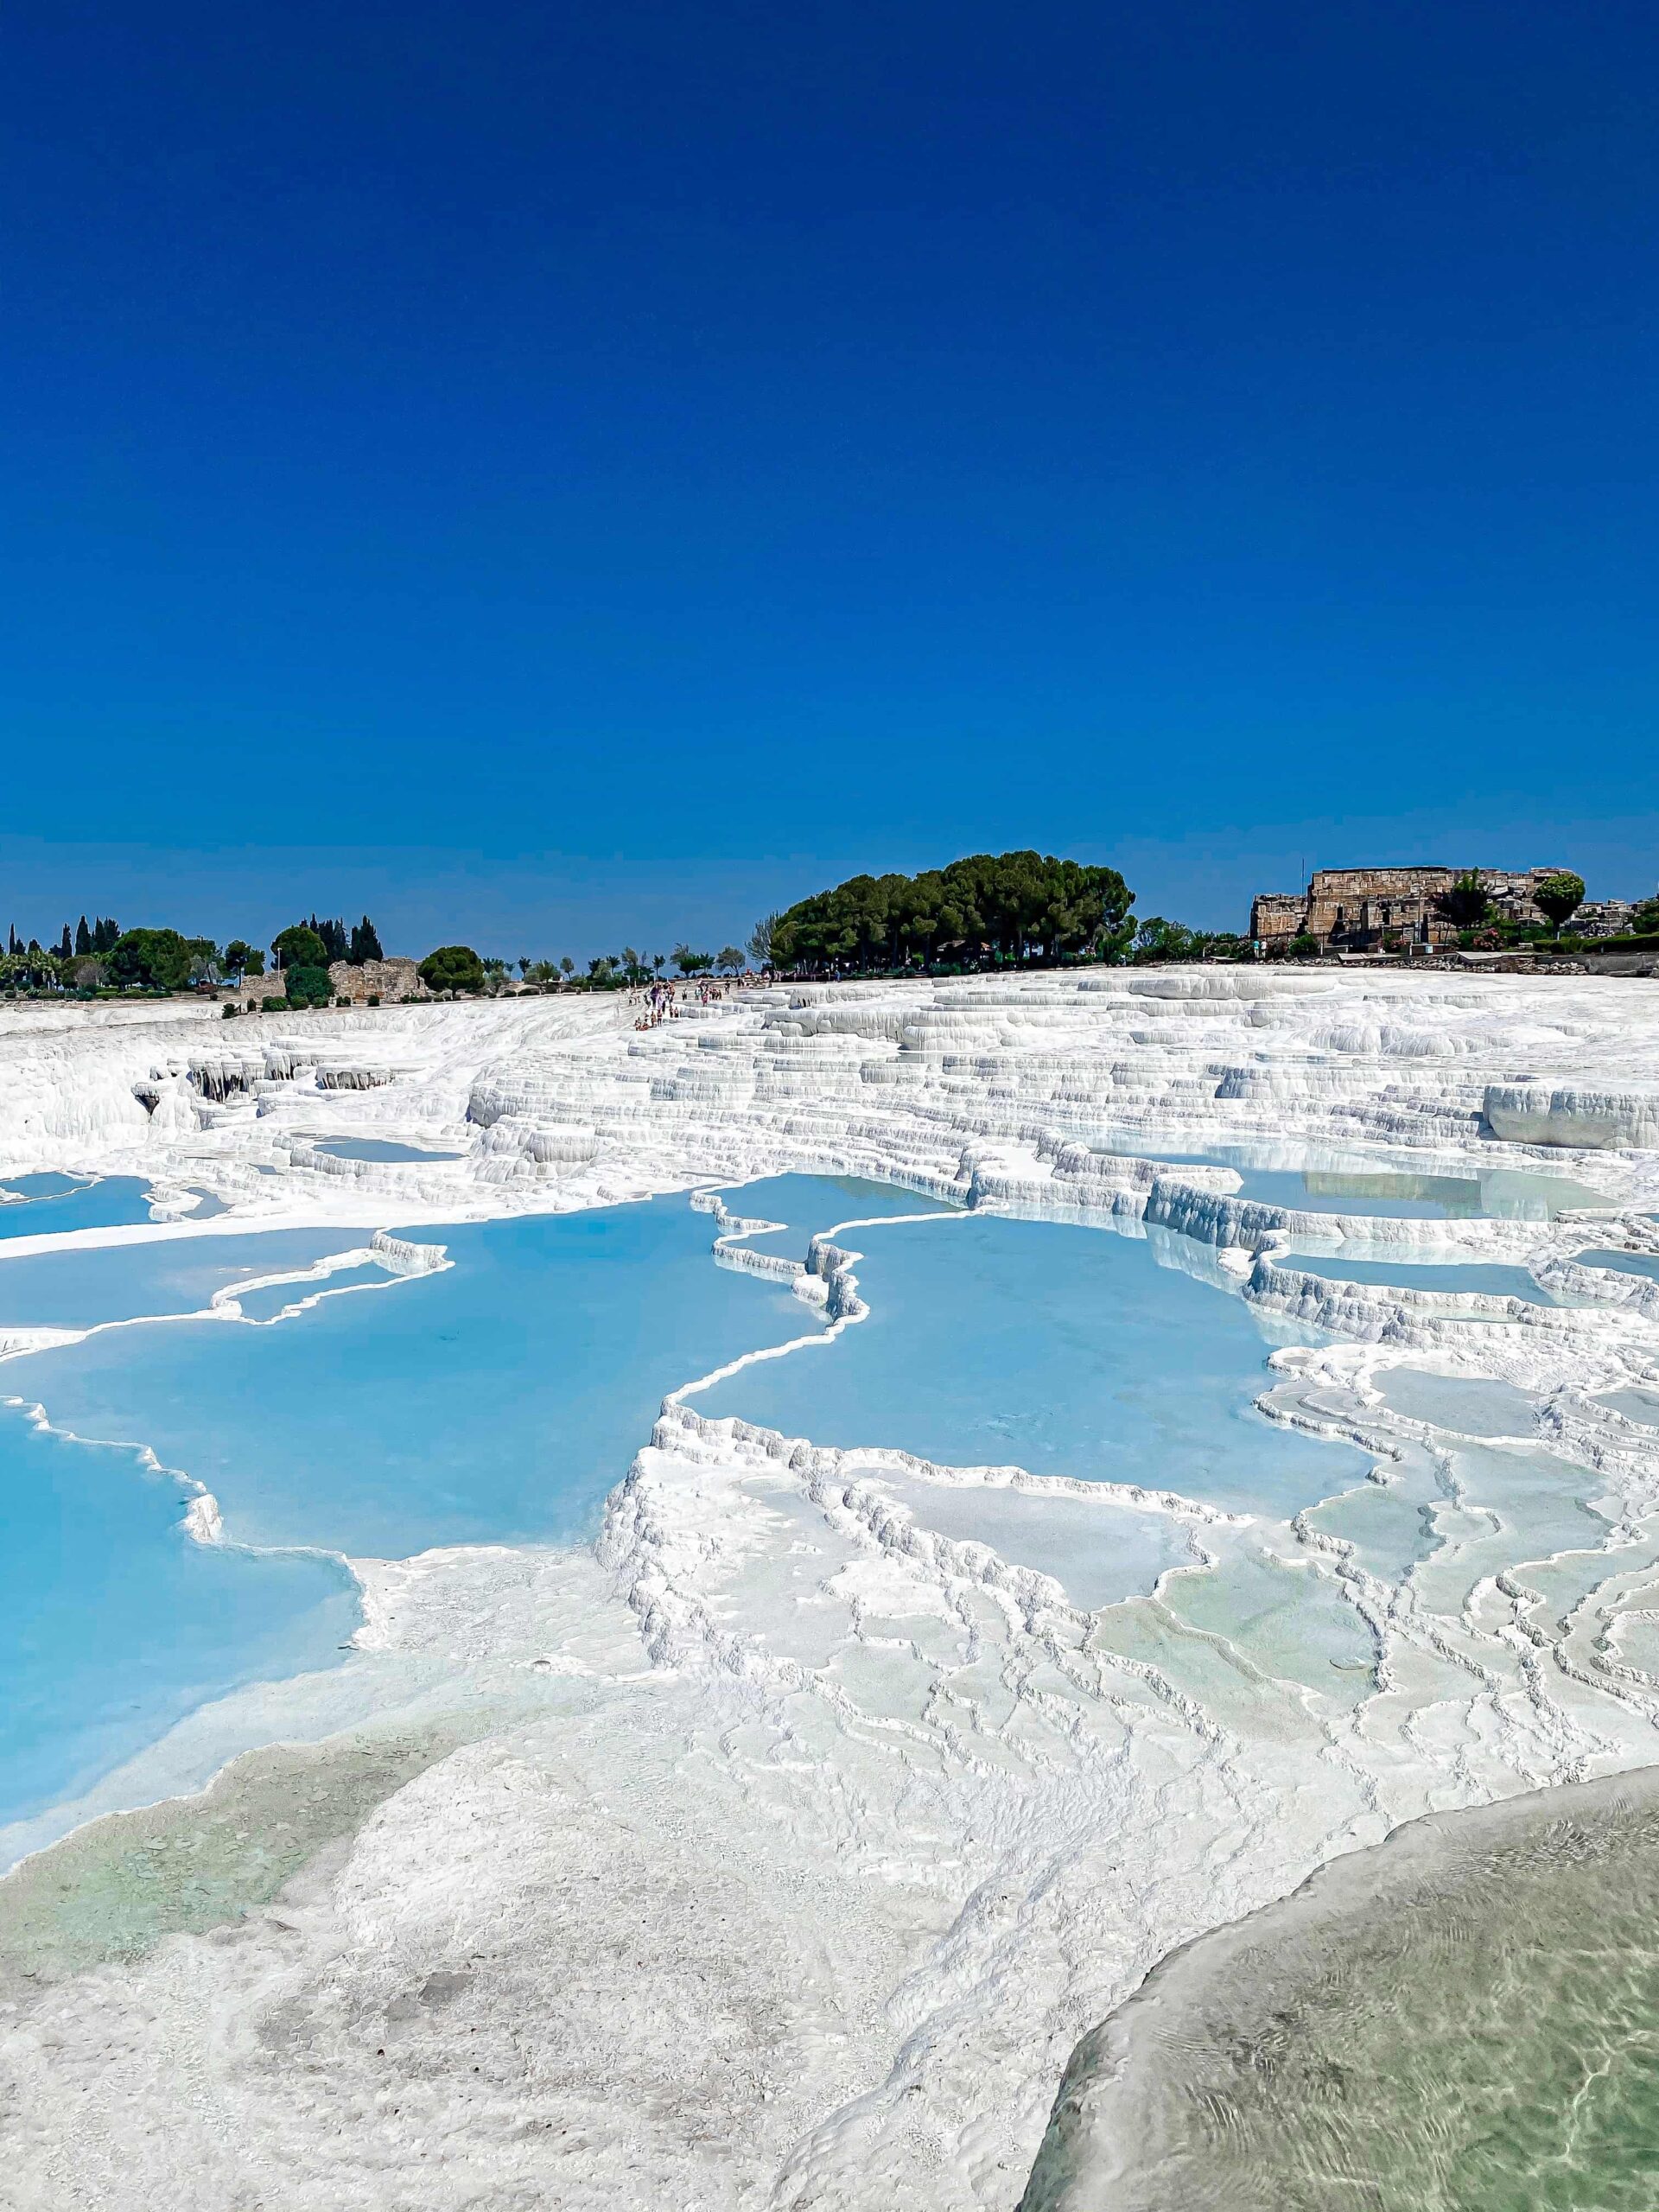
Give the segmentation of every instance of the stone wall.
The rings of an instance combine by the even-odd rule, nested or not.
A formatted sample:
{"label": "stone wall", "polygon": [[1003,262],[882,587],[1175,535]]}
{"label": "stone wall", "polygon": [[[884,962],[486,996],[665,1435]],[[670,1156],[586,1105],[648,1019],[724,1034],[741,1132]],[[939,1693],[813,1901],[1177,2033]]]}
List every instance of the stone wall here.
{"label": "stone wall", "polygon": [[1475,874],[1493,903],[1494,918],[1543,925],[1546,919],[1532,897],[1536,881],[1557,870],[1542,867],[1522,871],[1425,866],[1316,870],[1304,893],[1258,894],[1252,905],[1251,937],[1270,946],[1306,932],[1324,947],[1351,950],[1376,950],[1387,944],[1432,947],[1456,944],[1457,926],[1440,910],[1440,901],[1462,876]]}
{"label": "stone wall", "polygon": [[383,1004],[392,1004],[427,996],[419,977],[417,962],[409,957],[395,957],[354,965],[343,961],[331,963],[328,973],[334,996],[346,998],[354,1005],[363,1005],[373,995]]}

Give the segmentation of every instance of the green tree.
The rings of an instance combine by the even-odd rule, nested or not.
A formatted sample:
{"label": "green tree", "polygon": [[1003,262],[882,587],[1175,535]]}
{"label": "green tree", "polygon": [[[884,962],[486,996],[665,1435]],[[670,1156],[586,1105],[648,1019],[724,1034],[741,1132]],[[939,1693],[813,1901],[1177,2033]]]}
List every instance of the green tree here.
{"label": "green tree", "polygon": [[289,1005],[292,1007],[314,1007],[327,1006],[333,995],[332,984],[327,968],[315,965],[290,967],[283,972]]}
{"label": "green tree", "polygon": [[744,955],[741,949],[734,945],[727,945],[716,957],[716,967],[728,973],[735,974],[742,969],[744,963]]}
{"label": "green tree", "polygon": [[271,942],[271,950],[280,969],[284,970],[302,967],[327,969],[329,956],[320,934],[308,924],[297,924],[283,929]]}
{"label": "green tree", "polygon": [[452,945],[436,948],[420,963],[417,973],[428,989],[436,994],[454,992],[480,994],[485,988],[485,969],[478,954],[472,948],[463,945]]}
{"label": "green tree", "polygon": [[749,937],[747,949],[757,967],[765,970],[774,964],[774,934],[780,918],[776,912],[763,916],[756,924]]}
{"label": "green tree", "polygon": [[705,972],[713,965],[713,957],[709,954],[694,951],[683,943],[675,947],[671,957],[682,976]]}
{"label": "green tree", "polygon": [[347,957],[351,964],[360,965],[384,958],[380,940],[370,918],[365,914],[352,931]]}
{"label": "green tree", "polygon": [[563,976],[568,979],[574,974],[575,963],[571,956],[564,956],[560,960],[559,966]]}
{"label": "green tree", "polygon": [[1570,871],[1560,871],[1546,877],[1537,883],[1533,892],[1534,902],[1553,924],[1555,934],[1559,936],[1561,926],[1578,908],[1584,899],[1586,887],[1580,876]]}
{"label": "green tree", "polygon": [[1459,877],[1436,901],[1439,910],[1446,919],[1460,929],[1478,927],[1489,918],[1491,910],[1491,899],[1476,872],[1471,871]]}
{"label": "green tree", "polygon": [[230,941],[225,947],[223,959],[225,969],[233,978],[239,980],[245,976],[264,975],[264,953],[244,940],[237,938]]}
{"label": "green tree", "polygon": [[123,987],[139,987],[174,991],[184,989],[188,982],[193,953],[188,941],[175,930],[135,929],[122,935],[111,948],[107,964],[111,981]]}

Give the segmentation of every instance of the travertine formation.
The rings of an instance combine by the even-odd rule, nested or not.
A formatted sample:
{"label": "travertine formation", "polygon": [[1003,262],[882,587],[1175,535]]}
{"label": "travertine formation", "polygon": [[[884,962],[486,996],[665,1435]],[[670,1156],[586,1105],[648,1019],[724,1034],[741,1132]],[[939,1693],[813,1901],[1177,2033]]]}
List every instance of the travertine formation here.
{"label": "travertine formation", "polygon": [[[1261,1378],[1267,1419],[1363,1447],[1354,1491],[1285,1520],[1172,1497],[1156,1466],[1127,1485],[929,1465],[708,1418],[688,1376],[610,1501],[597,1554],[478,1548],[357,1563],[367,1624],[330,1676],[238,1694],[176,1730],[149,1771],[183,1791],[249,1744],[312,1745],[311,1791],[340,1763],[339,1830],[275,1902],[104,1966],[0,1980],[0,2126],[10,2201],[25,2207],[346,2212],[364,2209],[963,2212],[1018,2201],[1069,2051],[1173,1945],[1273,1897],[1405,1818],[1651,1761],[1659,1736],[1659,1431],[1641,1412],[1659,1377],[1659,1281],[1590,1263],[1588,1248],[1659,1249],[1659,1001],[1645,982],[1162,970],[753,993],[639,1033],[617,1001],[540,1000],[301,1018],[0,1027],[0,1171],[70,1165],[149,1173],[172,1223],[107,1236],[189,1236],[187,1186],[227,1202],[214,1230],[328,1218],[373,1229],[609,1201],[796,1168],[869,1176],[969,1205],[1119,1228],[1280,1332]],[[1305,1213],[1242,1196],[1236,1171],[1177,1156],[1229,1139],[1289,1168],[1337,1146],[1387,1173],[1570,1173],[1586,1212],[1545,1220],[1524,1203],[1458,1220]],[[928,1498],[983,1493],[1072,1516],[1124,1510],[1178,1520],[1190,1558],[1149,1596],[1089,1611],[1062,1578],[930,1525]],[[755,1243],[731,1188],[710,1223],[711,1263],[765,1268],[848,1330],[860,1327],[859,1224],[826,1223],[810,1252]],[[1306,1251],[1357,1236],[1375,1253],[1518,1266],[1571,1304],[1313,1274]],[[454,1142],[465,1156],[392,1164],[329,1158],[308,1140],[344,1128]],[[129,1861],[120,1821],[76,1839],[77,1895],[113,1914]],[[392,1727],[413,1778],[363,1812],[365,1749]],[[215,1792],[211,1849],[235,1860],[238,1766]],[[82,1810],[135,1803],[158,1786],[135,1770]],[[168,1815],[181,1855],[208,1815],[186,1796]],[[1370,1661],[1327,1656],[1333,1620]],[[249,1768],[248,1800],[269,1808],[271,1776]],[[0,1970],[15,1952],[0,1884]]]}

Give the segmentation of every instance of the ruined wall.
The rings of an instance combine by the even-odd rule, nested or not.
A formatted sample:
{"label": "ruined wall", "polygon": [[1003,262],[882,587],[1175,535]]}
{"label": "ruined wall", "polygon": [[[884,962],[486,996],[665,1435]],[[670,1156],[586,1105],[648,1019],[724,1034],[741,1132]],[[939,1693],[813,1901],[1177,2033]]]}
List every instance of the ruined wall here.
{"label": "ruined wall", "polygon": [[1457,926],[1440,912],[1440,901],[1461,877],[1474,874],[1493,902],[1494,918],[1541,925],[1545,920],[1532,895],[1538,880],[1557,871],[1548,867],[1519,871],[1433,866],[1316,870],[1304,893],[1258,894],[1252,906],[1251,936],[1268,944],[1284,942],[1305,931],[1324,946],[1357,950],[1376,949],[1389,940],[1437,946],[1456,943]]}
{"label": "ruined wall", "polygon": [[348,998],[353,1005],[365,1004],[372,995],[378,997],[382,1004],[393,1004],[427,995],[419,978],[417,964],[412,958],[396,957],[355,965],[341,961],[331,963],[328,973],[334,996]]}

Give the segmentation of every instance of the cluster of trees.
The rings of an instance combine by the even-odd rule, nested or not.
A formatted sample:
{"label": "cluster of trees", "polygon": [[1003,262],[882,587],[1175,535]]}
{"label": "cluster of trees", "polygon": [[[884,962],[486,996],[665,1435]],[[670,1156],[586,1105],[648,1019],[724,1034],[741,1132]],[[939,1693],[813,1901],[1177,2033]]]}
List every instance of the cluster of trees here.
{"label": "cluster of trees", "polygon": [[1023,851],[969,856],[914,876],[861,874],[761,920],[751,939],[750,950],[760,965],[813,973],[892,971],[938,965],[963,968],[1125,957],[1134,939],[1128,918],[1135,898],[1117,870]]}
{"label": "cluster of trees", "polygon": [[708,973],[738,974],[745,965],[745,951],[734,945],[725,946],[718,954],[698,951],[682,942],[669,954],[644,952],[626,945],[617,954],[599,954],[589,960],[583,973],[569,955],[556,961],[524,957],[515,962],[480,956],[468,945],[439,947],[420,963],[418,971],[428,989],[435,993],[492,994],[505,988],[516,966],[520,979],[544,989],[607,990],[641,987],[663,977],[671,967],[682,979]]}
{"label": "cluster of trees", "polygon": [[[1436,901],[1440,913],[1459,929],[1460,942],[1470,946],[1485,941],[1494,944],[1529,941],[1537,936],[1536,925],[1499,918],[1492,899],[1475,872],[1459,877]],[[1584,900],[1586,890],[1582,878],[1572,871],[1560,871],[1541,879],[1533,891],[1534,902],[1550,922],[1555,937]]]}
{"label": "cluster of trees", "polygon": [[314,912],[305,923],[293,926],[308,931],[322,948],[324,967],[338,960],[358,965],[385,957],[376,930],[366,914],[348,932],[342,918],[321,919]]}
{"label": "cluster of trees", "polygon": [[[234,982],[264,974],[265,950],[238,938],[225,944],[168,929],[139,928],[123,931],[113,918],[99,917],[90,925],[83,914],[73,930],[66,923],[56,946],[46,949],[35,938],[25,944],[10,927],[7,953],[0,958],[0,989],[96,991],[101,988],[175,992],[200,984]],[[290,1003],[325,1004],[330,994],[327,970],[331,961],[346,958],[355,963],[383,957],[378,934],[367,915],[347,933],[341,920],[321,921],[315,916],[279,933],[270,946],[279,969],[285,970]]]}

